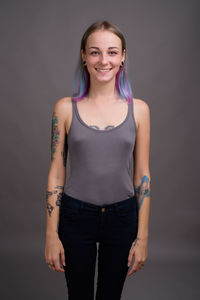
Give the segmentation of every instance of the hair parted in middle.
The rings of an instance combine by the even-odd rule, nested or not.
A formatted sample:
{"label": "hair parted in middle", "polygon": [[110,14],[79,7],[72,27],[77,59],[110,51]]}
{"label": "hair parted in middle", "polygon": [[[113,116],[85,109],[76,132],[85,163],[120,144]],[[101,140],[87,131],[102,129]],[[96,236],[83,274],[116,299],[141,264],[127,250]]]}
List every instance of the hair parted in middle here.
{"label": "hair parted in middle", "polygon": [[[75,101],[79,101],[83,99],[88,93],[90,85],[90,75],[88,71],[86,66],[84,66],[84,62],[82,61],[81,50],[85,51],[87,40],[90,34],[98,30],[107,30],[115,34],[120,38],[122,46],[122,54],[126,47],[126,41],[122,33],[116,25],[111,23],[107,21],[97,21],[88,27],[83,36],[81,40],[80,50],[80,54],[77,66],[75,72],[74,76],[73,89],[73,96],[72,96]],[[124,63],[122,67],[120,67],[118,73],[117,71],[115,85],[120,98],[125,99],[130,103],[133,97],[133,93],[130,82],[127,70],[127,50],[126,53],[126,58]]]}

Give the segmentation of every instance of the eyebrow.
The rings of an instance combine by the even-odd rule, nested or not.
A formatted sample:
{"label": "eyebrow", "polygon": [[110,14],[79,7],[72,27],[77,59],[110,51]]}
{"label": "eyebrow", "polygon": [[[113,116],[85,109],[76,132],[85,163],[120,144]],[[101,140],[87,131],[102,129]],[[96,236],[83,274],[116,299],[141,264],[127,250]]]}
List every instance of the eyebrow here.
{"label": "eyebrow", "polygon": [[[100,49],[98,47],[92,46],[93,47],[89,47],[89,50],[91,48]],[[115,49],[113,48],[120,49],[117,47],[110,47],[107,49]]]}

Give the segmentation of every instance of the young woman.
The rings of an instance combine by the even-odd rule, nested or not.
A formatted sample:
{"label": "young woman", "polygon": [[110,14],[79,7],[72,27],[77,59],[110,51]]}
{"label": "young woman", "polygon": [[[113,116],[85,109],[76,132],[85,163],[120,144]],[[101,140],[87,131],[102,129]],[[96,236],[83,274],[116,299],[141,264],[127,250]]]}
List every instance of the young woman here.
{"label": "young woman", "polygon": [[124,36],[117,26],[106,21],[93,23],[82,36],[79,62],[75,73],[74,90],[73,97],[66,97],[58,100],[55,104],[52,118],[51,163],[48,178],[46,197],[47,204],[45,260],[51,270],[64,272],[68,289],[69,300],[94,300],[94,285],[95,267],[97,255],[97,243],[99,243],[98,252],[98,274],[96,300],[116,300],[120,299],[127,272],[129,276],[143,267],[147,257],[149,216],[150,212],[150,179],[149,160],[150,138],[150,110],[148,104],[143,100],[133,98],[131,86],[128,78],[126,44]]}

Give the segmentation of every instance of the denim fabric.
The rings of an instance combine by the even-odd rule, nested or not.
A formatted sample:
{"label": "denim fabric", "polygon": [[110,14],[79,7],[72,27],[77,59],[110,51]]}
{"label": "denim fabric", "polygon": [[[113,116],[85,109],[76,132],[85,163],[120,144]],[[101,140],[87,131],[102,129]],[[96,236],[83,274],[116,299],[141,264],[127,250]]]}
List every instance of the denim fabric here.
{"label": "denim fabric", "polygon": [[98,252],[98,276],[95,300],[120,300],[127,273],[129,268],[127,267],[129,251],[132,243],[135,239],[137,235],[138,225],[138,213],[136,200],[135,196],[112,204],[104,205],[100,206],[82,201],[72,197],[64,193],[61,201],[58,231],[59,237],[63,245],[65,252],[65,258],[66,266],[64,266],[65,272],[65,276],[68,292],[68,300],[94,300],[94,287],[95,269],[97,254],[97,242],[99,243]]}

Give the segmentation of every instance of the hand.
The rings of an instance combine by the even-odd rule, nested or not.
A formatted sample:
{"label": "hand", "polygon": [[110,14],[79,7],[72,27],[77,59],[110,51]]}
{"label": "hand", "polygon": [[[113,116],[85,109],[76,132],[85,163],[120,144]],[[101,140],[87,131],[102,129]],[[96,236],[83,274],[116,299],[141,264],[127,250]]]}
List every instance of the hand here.
{"label": "hand", "polygon": [[147,257],[147,251],[148,247],[147,245],[148,243],[147,238],[141,239],[143,238],[136,238],[131,247],[128,258],[128,266],[130,266],[133,260],[133,256],[135,256],[134,263],[131,269],[129,270],[128,275],[129,276],[135,272],[136,272],[142,268],[143,267]]}
{"label": "hand", "polygon": [[64,249],[62,244],[57,234],[55,232],[53,235],[53,233],[49,235],[48,235],[46,239],[45,256],[46,263],[48,264],[49,268],[55,271],[65,272],[63,271],[65,271],[61,264],[62,263],[63,266],[66,266],[65,262],[65,258]]}

